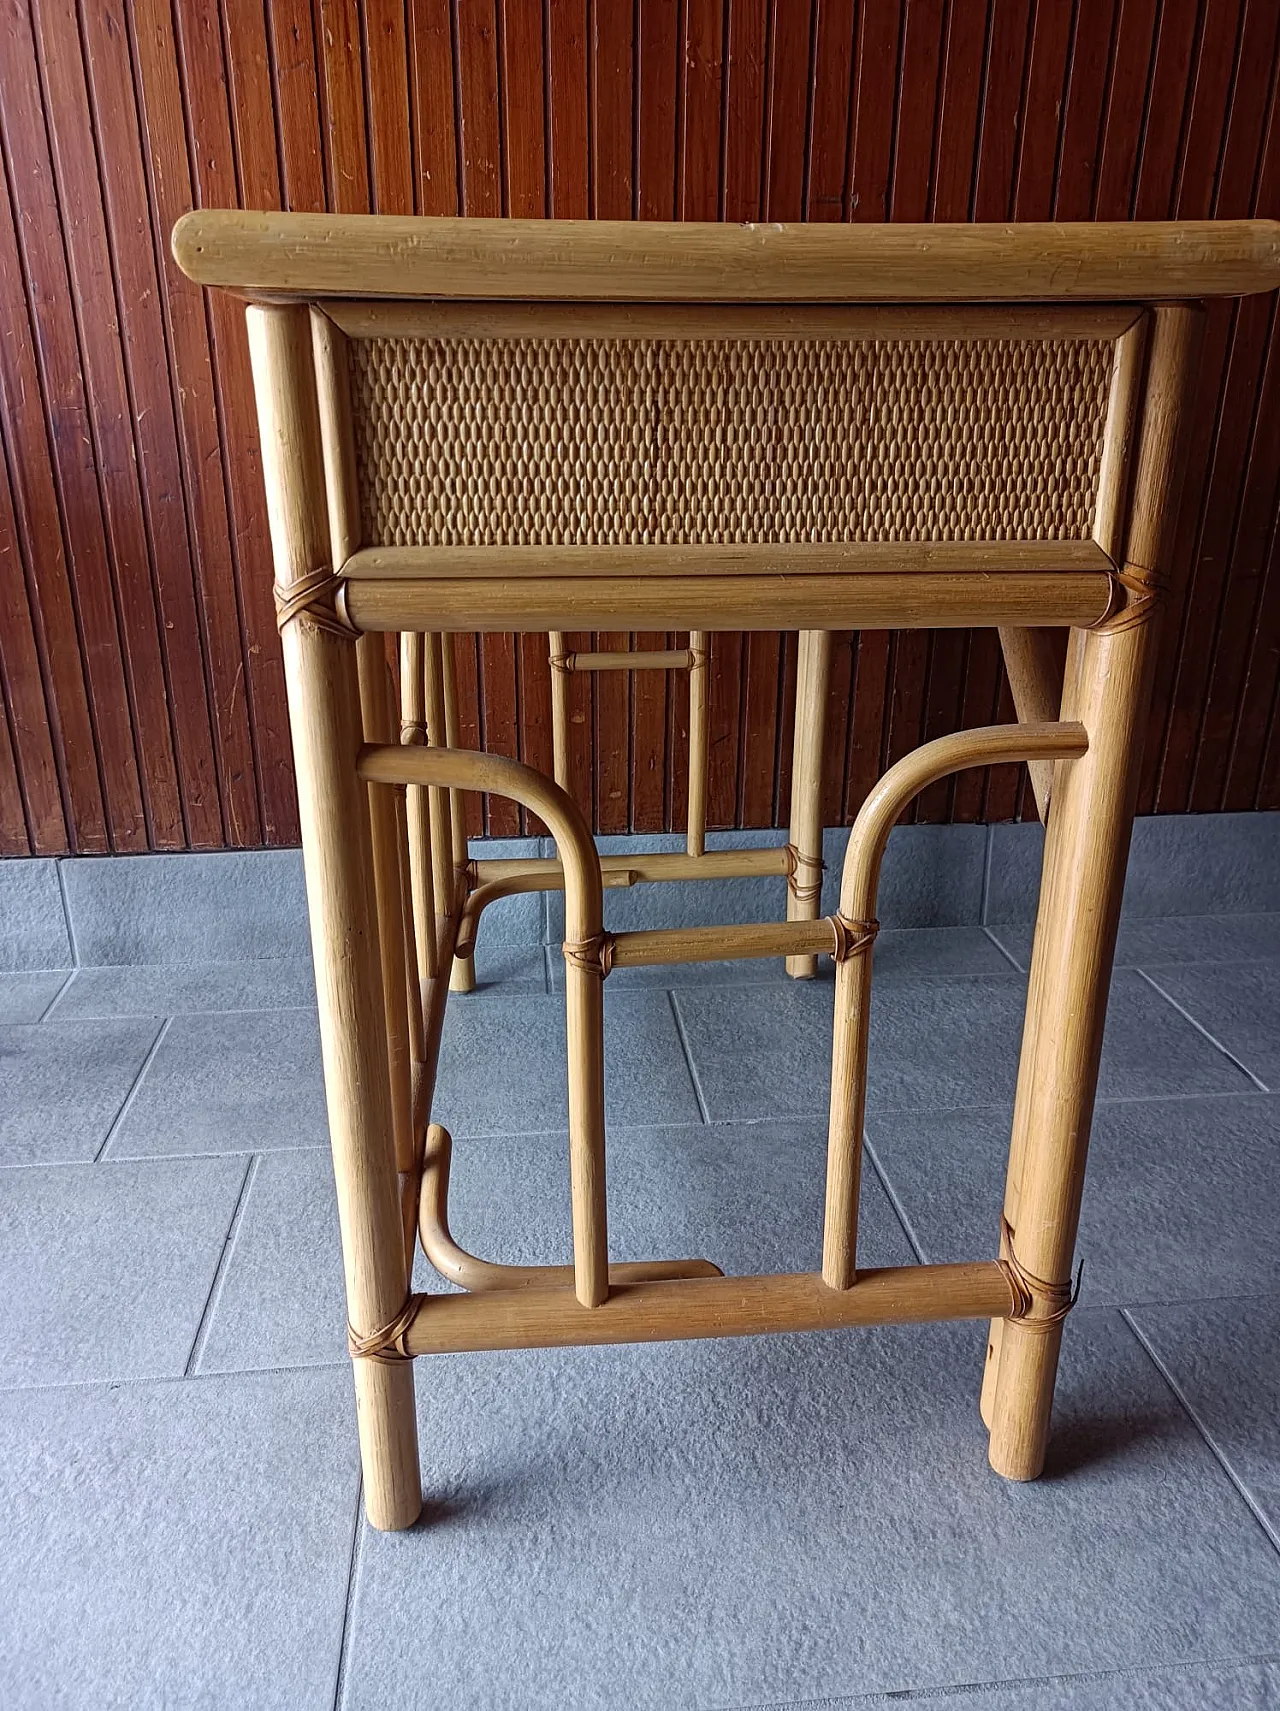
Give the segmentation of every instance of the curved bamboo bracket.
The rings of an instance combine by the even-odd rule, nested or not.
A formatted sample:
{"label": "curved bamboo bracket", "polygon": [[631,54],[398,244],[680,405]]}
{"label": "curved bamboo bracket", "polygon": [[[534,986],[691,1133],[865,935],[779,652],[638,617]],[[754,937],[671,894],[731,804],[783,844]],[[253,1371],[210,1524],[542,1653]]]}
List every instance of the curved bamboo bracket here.
{"label": "curved bamboo bracket", "polygon": [[[452,1147],[450,1134],[442,1125],[432,1124],[428,1130],[418,1209],[419,1236],[425,1256],[442,1276],[471,1292],[570,1286],[574,1280],[574,1267],[567,1265],[520,1266],[486,1261],[463,1250],[452,1237],[448,1222],[448,1194]],[[706,1259],[613,1263],[609,1268],[610,1285],[723,1276],[721,1269]]]}
{"label": "curved bamboo bracket", "polygon": [[[969,767],[1016,761],[1077,759],[1088,751],[1086,727],[1072,721],[981,727],[944,736],[907,754],[885,773],[863,803],[850,834],[842,875],[840,916],[870,927],[874,922],[880,870],[890,833],[905,807],[922,790],[940,778]],[[831,1289],[848,1290],[855,1282],[860,1153],[863,1124],[872,958],[868,953],[837,963],[822,1274]]]}
{"label": "curved bamboo bracket", "polygon": [[[504,757],[444,747],[397,745],[363,747],[356,770],[366,782],[415,785],[498,794],[520,803],[542,818],[553,835],[565,880],[566,939],[580,945],[599,942],[602,932],[602,879],[598,853],[583,813],[560,787],[527,765]],[[567,956],[565,970],[571,1189],[573,1219],[575,1292],[583,1307],[598,1306],[608,1295],[607,1223],[605,1193],[603,1069],[603,982],[582,961]]]}

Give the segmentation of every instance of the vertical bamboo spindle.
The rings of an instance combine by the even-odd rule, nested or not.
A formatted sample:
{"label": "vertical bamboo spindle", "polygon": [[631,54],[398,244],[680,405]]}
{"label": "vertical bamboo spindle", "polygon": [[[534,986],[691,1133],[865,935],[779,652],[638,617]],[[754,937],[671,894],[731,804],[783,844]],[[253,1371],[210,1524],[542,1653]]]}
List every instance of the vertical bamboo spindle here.
{"label": "vertical bamboo spindle", "polygon": [[[302,615],[285,624],[282,637],[297,779],[326,1087],[350,1322],[357,1335],[369,1335],[394,1320],[404,1305],[404,1258],[392,1133],[367,791],[355,771],[362,730],[354,641]],[[247,317],[276,580],[285,591],[331,564],[308,311],[301,306],[253,307]],[[353,1363],[367,1515],[378,1529],[405,1528],[415,1521],[421,1509],[412,1363],[356,1359]]]}
{"label": "vertical bamboo spindle", "polygon": [[689,754],[687,840],[687,853],[692,857],[701,857],[705,852],[709,754],[708,693],[709,667],[709,633],[694,631],[689,635]]}
{"label": "vertical bamboo spindle", "polygon": [[[405,795],[413,921],[417,951],[417,974],[420,983],[434,977],[437,970],[436,908],[431,860],[428,790],[420,786],[409,786]],[[425,638],[421,633],[405,632],[401,641],[401,698],[402,740],[409,743],[423,743],[426,733]]]}
{"label": "vertical bamboo spindle", "polygon": [[[1074,713],[1087,730],[1090,749],[1081,759],[1058,763],[1054,778],[1013,1127],[1005,1207],[1013,1254],[1025,1272],[1059,1290],[1069,1282],[1123,880],[1154,661],[1156,591],[1167,560],[1177,478],[1180,416],[1198,328],[1197,310],[1179,304],[1156,310],[1124,571],[1130,590],[1128,609],[1083,639]],[[996,1471],[1013,1480],[1034,1479],[1043,1468],[1062,1326],[1039,1300],[1026,1319],[1006,1320],[1000,1337],[990,1421],[990,1462]]]}
{"label": "vertical bamboo spindle", "polygon": [[[459,719],[456,689],[453,634],[445,633],[440,636],[445,739],[447,746],[456,749],[459,745]],[[469,858],[466,824],[466,805],[461,790],[452,790],[449,795],[451,832],[454,871],[465,868]],[[450,990],[462,993],[471,992],[475,988],[474,953],[453,959],[450,975]],[[451,892],[449,908],[453,907]]]}
{"label": "vertical bamboo spindle", "polygon": [[[1042,628],[1019,628],[1001,627],[998,633],[1017,716],[1021,723],[1052,722],[1060,716],[1063,678],[1060,648],[1054,631]],[[1043,823],[1047,820],[1053,768],[1053,762],[1035,760],[1027,765],[1039,816]]]}
{"label": "vertical bamboo spindle", "polygon": [[[445,917],[454,910],[457,890],[454,873],[453,812],[453,791],[432,786],[428,792],[430,845],[434,895],[440,916]],[[425,691],[425,708],[428,743],[434,747],[448,747],[443,664],[442,635],[432,632],[424,637]]]}
{"label": "vertical bamboo spindle", "polygon": [[[821,799],[823,740],[831,654],[831,637],[828,631],[805,631],[799,637],[791,794],[790,839],[796,868],[788,881],[787,920],[816,920],[820,914],[822,867],[822,830]],[[801,955],[786,958],[786,972],[794,978],[813,978],[817,971],[817,956]]]}
{"label": "vertical bamboo spindle", "polygon": [[549,637],[549,659],[550,663],[553,749],[553,777],[558,787],[567,791],[569,787],[569,695],[568,674],[563,663],[567,653],[565,632],[550,632]]}
{"label": "vertical bamboo spindle", "polygon": [[[402,909],[398,815],[395,786],[368,785],[376,902],[395,1153],[398,1171],[409,1172],[414,1164],[410,1035],[406,987],[406,935]],[[363,728],[366,742],[384,744],[395,741],[383,637],[379,633],[361,637],[356,645]]]}

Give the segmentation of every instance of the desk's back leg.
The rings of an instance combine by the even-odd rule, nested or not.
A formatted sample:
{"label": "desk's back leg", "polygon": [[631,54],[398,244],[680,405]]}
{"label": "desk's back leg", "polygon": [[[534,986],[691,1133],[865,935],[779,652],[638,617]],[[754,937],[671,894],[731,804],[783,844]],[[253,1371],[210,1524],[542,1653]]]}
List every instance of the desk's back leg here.
{"label": "desk's back leg", "polygon": [[[823,740],[831,658],[831,634],[826,631],[807,631],[799,633],[790,819],[790,842],[793,870],[788,881],[787,920],[815,921],[820,913],[823,869],[822,850],[822,801]],[[794,978],[813,978],[817,971],[817,956],[799,955],[786,958],[786,972]]]}

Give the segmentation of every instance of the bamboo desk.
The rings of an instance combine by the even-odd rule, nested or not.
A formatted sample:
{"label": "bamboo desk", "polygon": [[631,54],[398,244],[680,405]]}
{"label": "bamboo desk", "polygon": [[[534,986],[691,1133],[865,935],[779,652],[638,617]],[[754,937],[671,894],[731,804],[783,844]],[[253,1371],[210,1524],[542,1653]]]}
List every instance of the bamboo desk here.
{"label": "bamboo desk", "polygon": [[[732,226],[406,219],[200,212],[178,222],[173,251],[190,278],[246,296],[295,752],[368,1517],[380,1529],[410,1526],[421,1510],[412,1358],[431,1352],[731,1335],[965,1316],[993,1321],[981,1398],[994,1469],[1019,1480],[1042,1468],[1070,1275],[1111,962],[1178,479],[1179,430],[1202,300],[1280,285],[1280,225],[1258,222],[1068,226]],[[1027,760],[1048,830],[1007,1178],[997,1257],[958,1264],[858,1271],[856,1221],[877,879],[890,828],[917,791],[961,767]],[[805,975],[822,952],[837,962],[822,1271],[814,1275],[726,1278],[706,1259],[608,1262],[601,1024],[604,980],[613,965],[771,954]],[[582,812],[564,791],[564,677],[574,669],[689,669],[693,733],[704,730],[700,663],[712,630],[802,630],[791,851],[705,853],[695,784],[688,854],[600,860]],[[573,1264],[500,1267],[457,1248],[447,1226],[449,1135],[429,1118],[450,971],[463,986],[479,911],[508,890],[564,887]],[[817,772],[830,631],[839,628],[999,626],[1019,722],[942,737],[905,757],[875,786],[851,828],[838,913],[819,920]],[[516,762],[455,747],[446,633],[487,629],[548,631],[555,667],[558,783]],[[787,922],[607,935],[601,926],[604,885],[787,867],[792,879]],[[468,862],[460,792],[498,792],[538,813],[555,836],[555,862]],[[652,657],[572,655],[569,630],[687,629],[689,648]],[[410,1294],[414,1237],[461,1295]],[[400,707],[385,668],[384,631],[399,636]],[[1046,640],[1052,626],[1069,629],[1065,675]]]}

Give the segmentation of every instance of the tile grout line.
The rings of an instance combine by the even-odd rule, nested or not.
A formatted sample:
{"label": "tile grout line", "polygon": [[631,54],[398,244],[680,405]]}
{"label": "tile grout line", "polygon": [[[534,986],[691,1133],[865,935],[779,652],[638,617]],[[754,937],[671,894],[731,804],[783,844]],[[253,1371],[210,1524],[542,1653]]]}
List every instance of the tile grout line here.
{"label": "tile grout line", "polygon": [[1007,948],[996,936],[989,925],[984,922],[981,926],[981,930],[987,938],[1012,967],[1015,971],[1024,976],[1028,974],[1029,970],[1021,966]]}
{"label": "tile grout line", "polygon": [[989,822],[985,827],[984,852],[981,891],[980,895],[978,924],[985,928],[987,924],[992,860],[993,830]]}
{"label": "tile grout line", "polygon": [[225,1277],[243,1218],[244,1210],[260,1167],[261,1155],[255,1153],[249,1157],[206,1299],[182,1376],[187,1379],[194,1376],[197,1363],[203,1353],[215,1309],[220,1297]]}
{"label": "tile grout line", "polygon": [[74,980],[78,972],[77,968],[73,967],[66,971],[66,977],[52,998],[37,1019],[37,1025],[46,1021]]}
{"label": "tile grout line", "polygon": [[1139,967],[1133,970],[1144,981],[1178,1013],[1194,1027],[1223,1055],[1254,1083],[1255,1087],[1264,1094],[1273,1091],[1201,1023],[1162,987],[1143,969]]}
{"label": "tile grout line", "polygon": [[679,1008],[675,992],[668,988],[664,994],[667,1000],[674,1022],[689,1076],[692,1084],[702,1124],[709,1127],[712,1121],[709,1114],[702,1086],[696,1068],[685,1030],[684,1021]]}
{"label": "tile grout line", "polygon": [[165,1017],[132,1082],[100,1145],[93,1158],[92,1163],[101,1162],[108,1147],[118,1131],[134,1100],[145,1076],[159,1049],[169,1029],[172,1017]]}
{"label": "tile grout line", "polygon": [[79,968],[80,964],[79,950],[72,915],[66,890],[64,875],[64,859],[59,857],[55,861],[56,873],[69,945],[71,951],[73,968]]}
{"label": "tile grout line", "polygon": [[333,1711],[340,1711],[344,1701],[349,1666],[353,1616],[364,1533],[362,1521],[363,1509],[363,1472],[358,1477],[349,1561],[347,1585],[339,1647],[333,1701]]}
{"label": "tile grout line", "polygon": [[1134,1308],[1120,1307],[1120,1315],[1169,1388],[1218,1464],[1247,1507],[1274,1550],[1280,1554],[1280,1535],[1270,1522],[1232,1465],[1229,1459],[1169,1368],[1133,1316]]}
{"label": "tile grout line", "polygon": [[862,1142],[863,1151],[870,1162],[874,1173],[919,1263],[923,1265],[929,1263],[923,1244],[918,1238],[909,1218],[899,1198],[878,1158],[868,1133],[864,1127]]}

